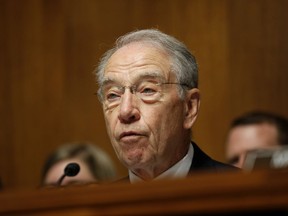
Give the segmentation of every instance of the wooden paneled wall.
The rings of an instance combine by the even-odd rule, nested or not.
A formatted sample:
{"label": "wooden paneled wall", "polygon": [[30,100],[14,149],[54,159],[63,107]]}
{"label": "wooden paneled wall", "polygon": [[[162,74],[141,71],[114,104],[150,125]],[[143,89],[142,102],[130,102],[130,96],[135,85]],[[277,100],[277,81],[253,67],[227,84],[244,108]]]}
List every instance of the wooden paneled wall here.
{"label": "wooden paneled wall", "polygon": [[194,140],[209,154],[216,159],[224,161],[224,143],[226,131],[232,118],[252,109],[260,109],[275,112],[288,117],[288,60],[288,1],[284,0],[158,0],[151,1],[138,0],[0,0],[0,121],[0,174],[5,188],[36,187],[39,183],[41,170],[44,160],[50,152],[63,143],[80,140],[92,141],[108,152],[117,164],[119,176],[126,175],[126,169],[119,164],[107,137],[101,107],[94,93],[98,88],[92,73],[102,53],[109,48],[117,37],[131,30],[154,27],[173,35],[187,44],[198,60],[200,71],[201,111],[193,132]]}

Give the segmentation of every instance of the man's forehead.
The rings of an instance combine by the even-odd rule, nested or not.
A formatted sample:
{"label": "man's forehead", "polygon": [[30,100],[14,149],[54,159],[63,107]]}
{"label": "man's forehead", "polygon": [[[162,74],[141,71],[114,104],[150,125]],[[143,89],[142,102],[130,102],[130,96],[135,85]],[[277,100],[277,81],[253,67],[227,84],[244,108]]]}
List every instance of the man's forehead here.
{"label": "man's forehead", "polygon": [[120,73],[107,73],[105,77],[104,75],[104,79],[103,84],[106,85],[104,84],[114,83],[123,82],[127,81],[132,83],[136,81],[147,80],[155,80],[160,82],[164,82],[166,79],[162,72],[161,71],[157,71],[155,70],[153,71],[144,71],[137,73],[133,73],[126,75],[124,75]]}
{"label": "man's forehead", "polygon": [[[104,79],[107,80],[120,79],[118,78],[132,79],[144,77],[167,78],[170,76],[171,67],[171,63],[169,58],[165,55],[163,53],[159,52],[154,48],[144,49],[138,49],[139,47],[132,47],[130,51],[128,45],[115,52],[113,55],[112,55],[107,64],[104,71]],[[134,45],[138,46],[138,44]]]}

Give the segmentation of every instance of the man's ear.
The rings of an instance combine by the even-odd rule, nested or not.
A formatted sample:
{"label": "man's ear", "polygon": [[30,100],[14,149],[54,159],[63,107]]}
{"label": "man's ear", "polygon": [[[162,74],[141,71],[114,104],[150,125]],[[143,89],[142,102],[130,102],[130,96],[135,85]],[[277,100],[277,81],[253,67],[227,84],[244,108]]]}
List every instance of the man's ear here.
{"label": "man's ear", "polygon": [[187,129],[191,129],[197,117],[200,105],[200,93],[199,89],[195,88],[192,89],[191,89],[186,93],[185,102],[185,109],[184,124],[184,128]]}

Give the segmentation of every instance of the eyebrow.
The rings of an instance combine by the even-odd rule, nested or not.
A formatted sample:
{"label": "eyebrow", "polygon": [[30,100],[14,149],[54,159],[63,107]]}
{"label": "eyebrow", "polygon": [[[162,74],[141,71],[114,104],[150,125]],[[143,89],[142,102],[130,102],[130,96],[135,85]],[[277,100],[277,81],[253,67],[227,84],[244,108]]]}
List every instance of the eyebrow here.
{"label": "eyebrow", "polygon": [[[148,71],[146,72],[145,72],[135,77],[135,80],[140,81],[138,80],[149,79],[154,79],[152,80],[158,79],[156,80],[164,82],[165,80],[165,79],[159,72],[155,71]],[[106,77],[106,79],[105,77],[102,83],[102,86],[111,84],[120,83],[120,81],[114,78],[110,77]]]}

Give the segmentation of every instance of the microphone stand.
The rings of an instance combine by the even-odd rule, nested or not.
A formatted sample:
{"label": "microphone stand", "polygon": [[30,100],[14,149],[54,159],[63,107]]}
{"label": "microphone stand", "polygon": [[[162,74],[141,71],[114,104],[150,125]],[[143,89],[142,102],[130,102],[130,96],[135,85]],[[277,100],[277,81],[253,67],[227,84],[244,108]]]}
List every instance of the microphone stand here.
{"label": "microphone stand", "polygon": [[57,186],[61,186],[61,184],[63,180],[66,176],[65,172],[59,179],[57,182]]}

